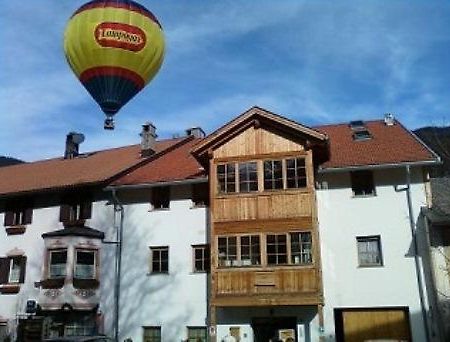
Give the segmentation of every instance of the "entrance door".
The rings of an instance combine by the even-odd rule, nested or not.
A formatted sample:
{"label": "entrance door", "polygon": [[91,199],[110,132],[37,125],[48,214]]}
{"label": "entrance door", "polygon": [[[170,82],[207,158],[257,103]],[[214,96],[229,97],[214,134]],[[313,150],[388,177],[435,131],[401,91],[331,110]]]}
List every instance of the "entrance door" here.
{"label": "entrance door", "polygon": [[254,342],[260,342],[279,341],[279,335],[280,331],[286,338],[289,334],[289,330],[293,331],[293,342],[297,342],[297,322],[296,317],[264,317],[260,318],[252,318],[252,327],[254,335]]}

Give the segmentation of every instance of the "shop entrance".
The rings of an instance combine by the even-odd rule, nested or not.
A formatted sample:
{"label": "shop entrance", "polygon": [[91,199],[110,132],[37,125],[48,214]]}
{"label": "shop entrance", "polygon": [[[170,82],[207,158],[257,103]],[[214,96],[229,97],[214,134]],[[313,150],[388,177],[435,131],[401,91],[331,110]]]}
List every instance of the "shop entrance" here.
{"label": "shop entrance", "polygon": [[296,317],[263,317],[259,318],[252,318],[252,327],[254,335],[254,342],[279,342],[277,341],[297,342],[297,322]]}

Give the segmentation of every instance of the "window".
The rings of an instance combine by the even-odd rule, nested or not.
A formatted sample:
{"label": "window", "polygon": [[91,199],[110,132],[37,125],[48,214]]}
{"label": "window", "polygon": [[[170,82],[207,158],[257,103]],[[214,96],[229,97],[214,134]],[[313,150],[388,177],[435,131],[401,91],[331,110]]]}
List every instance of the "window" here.
{"label": "window", "polygon": [[151,273],[168,273],[169,267],[169,247],[165,246],[166,247],[150,247],[151,251]]}
{"label": "window", "polygon": [[77,279],[96,279],[96,251],[92,250],[76,250],[76,257],[74,277]]}
{"label": "window", "polygon": [[25,209],[18,209],[7,211],[5,212],[4,221],[4,226],[14,226],[31,224],[32,220],[33,209],[29,208]]}
{"label": "window", "polygon": [[358,141],[370,140],[372,137],[370,133],[367,129],[363,129],[355,131],[352,135],[353,139],[353,140]]}
{"label": "window", "polygon": [[205,182],[207,183],[193,184],[192,189],[192,200],[193,202],[195,207],[200,207],[207,206],[209,203],[209,183]]}
{"label": "window", "polygon": [[67,250],[53,250],[49,251],[49,266],[48,271],[49,279],[59,278],[63,278],[67,275],[66,274]]}
{"label": "window", "polygon": [[66,223],[72,222],[76,222],[80,220],[90,219],[92,211],[92,202],[81,202],[79,203],[63,204],[60,208],[60,221]]}
{"label": "window", "polygon": [[26,267],[26,256],[13,256],[11,257],[0,258],[0,284],[17,284],[24,283]]}
{"label": "window", "polygon": [[359,266],[363,267],[372,266],[382,266],[383,264],[382,256],[381,251],[381,243],[380,236],[367,236],[365,237],[357,237],[357,242],[358,256]]}
{"label": "window", "polygon": [[218,254],[219,266],[229,266],[236,265],[237,257],[237,237],[233,236],[228,237],[218,237]]}
{"label": "window", "polygon": [[310,232],[295,232],[290,234],[291,250],[291,264],[312,264],[312,238]]}
{"label": "window", "polygon": [[210,269],[210,254],[208,245],[195,245],[197,246],[192,246],[193,250],[194,272],[208,272]]}
{"label": "window", "polygon": [[217,166],[217,170],[218,192],[220,193],[232,193],[236,192],[236,184],[235,163],[230,163],[228,164],[222,164]]}
{"label": "window", "polygon": [[206,327],[188,327],[188,342],[206,342],[207,340],[207,331]]}
{"label": "window", "polygon": [[11,283],[19,283],[20,281],[21,267],[21,257],[13,257],[10,258],[10,262],[9,278],[8,282]]}
{"label": "window", "polygon": [[161,342],[161,327],[143,327],[143,342]]}
{"label": "window", "polygon": [[170,205],[170,187],[166,186],[164,187],[156,187],[152,189],[152,193],[151,202],[152,205],[154,210],[161,209],[169,209]]}
{"label": "window", "polygon": [[247,236],[236,236],[220,237],[218,238],[219,266],[223,266],[227,267],[234,266],[246,266],[259,265],[261,264],[260,249],[260,235],[249,235]]}
{"label": "window", "polygon": [[375,189],[373,177],[373,173],[370,171],[355,171],[351,173],[351,184],[354,197],[363,196],[375,196]]}
{"label": "window", "polygon": [[257,165],[257,162],[249,162],[245,163],[238,163],[239,171],[239,192],[245,192],[258,191]]}
{"label": "window", "polygon": [[292,159],[286,159],[286,172],[287,188],[302,188],[306,187],[307,183],[306,171],[305,160],[304,158],[296,158]]}
{"label": "window", "polygon": [[267,249],[267,262],[269,265],[288,264],[287,251],[288,253],[287,246],[287,234],[274,234],[272,235],[267,235],[266,245]]}
{"label": "window", "polygon": [[264,161],[264,190],[279,189],[283,189],[283,182],[282,161],[280,160],[273,160],[269,161]]}

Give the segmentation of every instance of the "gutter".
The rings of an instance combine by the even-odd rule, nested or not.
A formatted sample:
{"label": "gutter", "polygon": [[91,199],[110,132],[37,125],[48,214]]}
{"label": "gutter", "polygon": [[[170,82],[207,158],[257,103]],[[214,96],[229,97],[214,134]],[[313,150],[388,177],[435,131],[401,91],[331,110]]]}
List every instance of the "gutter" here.
{"label": "gutter", "polygon": [[208,183],[208,177],[195,178],[175,181],[160,182],[150,183],[137,184],[121,185],[109,185],[103,190],[108,191],[122,190],[143,189],[147,189],[156,187],[167,186],[186,185],[193,184]]}
{"label": "gutter", "polygon": [[439,157],[435,160],[424,161],[412,162],[393,163],[383,164],[375,164],[367,165],[351,166],[341,167],[325,168],[319,167],[318,172],[323,174],[326,173],[345,172],[363,170],[381,169],[392,168],[414,167],[417,166],[430,166],[442,164],[441,158]]}

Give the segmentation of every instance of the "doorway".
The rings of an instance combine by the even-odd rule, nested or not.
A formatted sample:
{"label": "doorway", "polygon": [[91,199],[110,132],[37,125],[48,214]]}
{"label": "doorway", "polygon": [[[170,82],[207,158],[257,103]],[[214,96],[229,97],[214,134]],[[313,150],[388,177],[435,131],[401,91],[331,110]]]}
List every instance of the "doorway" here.
{"label": "doorway", "polygon": [[253,318],[251,326],[253,330],[254,336],[254,342],[284,341],[278,336],[281,330],[284,335],[284,340],[292,341],[293,340],[288,340],[288,336],[291,335],[294,342],[297,342],[297,321],[296,317],[262,317],[258,318]]}

